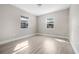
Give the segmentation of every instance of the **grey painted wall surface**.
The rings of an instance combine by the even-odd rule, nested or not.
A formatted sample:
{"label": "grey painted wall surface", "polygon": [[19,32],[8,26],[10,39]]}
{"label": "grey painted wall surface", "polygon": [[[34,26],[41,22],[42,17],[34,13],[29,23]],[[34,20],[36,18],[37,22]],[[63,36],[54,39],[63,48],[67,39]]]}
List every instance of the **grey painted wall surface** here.
{"label": "grey painted wall surface", "polygon": [[[34,16],[24,11],[19,9],[20,8],[17,8],[11,5],[0,5],[0,41],[8,40],[14,38],[16,38],[22,36],[36,33],[36,16]],[[24,16],[29,17],[28,23],[29,21],[29,27],[25,29],[21,29],[20,27],[20,23],[21,21],[20,20],[20,16]]]}
{"label": "grey painted wall surface", "polygon": [[[38,21],[38,33],[49,34],[60,36],[64,36],[65,38],[65,36],[69,37],[69,9],[65,9],[67,10],[63,10],[52,13],[47,14],[43,15],[37,17]],[[54,17],[55,21],[54,19],[54,28],[51,29],[47,29],[46,26],[47,23],[46,22],[47,17]]]}
{"label": "grey painted wall surface", "polygon": [[70,36],[71,41],[70,39],[73,49],[74,47],[75,52],[78,53],[79,53],[79,5],[71,5],[70,12],[70,32],[71,38]]}
{"label": "grey painted wall surface", "polygon": [[[52,13],[47,14],[39,16],[37,16],[37,17],[30,14],[18,8],[11,5],[0,5],[0,42],[3,41],[7,40],[11,40],[11,39],[27,35],[37,33],[49,34],[61,36],[69,36],[69,9],[59,11]],[[28,19],[29,23],[29,27],[25,29],[21,29],[20,26],[21,25],[20,22],[21,24],[20,17],[20,16],[24,16],[29,17],[29,21]],[[47,17],[54,17],[55,19],[55,24],[54,22],[55,28],[51,29],[47,29],[46,26],[46,21]]]}

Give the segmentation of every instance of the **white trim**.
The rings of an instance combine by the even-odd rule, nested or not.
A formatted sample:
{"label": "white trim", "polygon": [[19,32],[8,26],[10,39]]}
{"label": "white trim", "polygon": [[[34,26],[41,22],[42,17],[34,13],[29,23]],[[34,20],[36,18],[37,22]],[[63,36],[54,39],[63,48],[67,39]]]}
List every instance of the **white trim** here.
{"label": "white trim", "polygon": [[23,38],[27,38],[33,36],[37,35],[36,34],[35,32],[35,34],[31,34],[20,37],[7,40],[0,42],[0,44],[4,44],[12,41],[19,40]]}
{"label": "white trim", "polygon": [[79,54],[77,50],[71,40],[70,41],[71,45],[75,53],[75,54]]}
{"label": "white trim", "polygon": [[27,38],[32,36],[39,35],[47,36],[54,37],[65,38],[69,39],[69,37],[62,36],[54,35],[47,34],[39,33],[34,33],[36,34],[31,34],[20,37],[7,40],[3,41],[0,42],[0,44],[4,44],[12,41],[19,40],[23,38]]}
{"label": "white trim", "polygon": [[55,37],[64,38],[69,39],[69,37],[68,36],[58,35],[49,34],[37,33],[37,35],[42,35],[46,36]]}
{"label": "white trim", "polygon": [[78,52],[72,43],[71,44],[73,49],[75,53],[75,54],[79,54]]}

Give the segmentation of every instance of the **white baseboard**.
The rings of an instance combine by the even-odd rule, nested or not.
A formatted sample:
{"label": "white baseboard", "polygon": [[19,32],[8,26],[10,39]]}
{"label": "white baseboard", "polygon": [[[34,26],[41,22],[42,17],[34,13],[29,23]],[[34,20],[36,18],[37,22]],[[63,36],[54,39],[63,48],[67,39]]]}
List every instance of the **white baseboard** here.
{"label": "white baseboard", "polygon": [[71,40],[70,41],[71,45],[75,53],[75,54],[79,54],[77,50]]}
{"label": "white baseboard", "polygon": [[47,36],[54,37],[66,38],[69,39],[69,37],[60,36],[47,34],[37,33],[33,34],[31,34],[20,37],[16,38],[10,39],[3,41],[0,42],[0,44],[4,44],[12,41],[19,40],[23,38],[27,38],[32,36],[39,35]]}
{"label": "white baseboard", "polygon": [[69,39],[69,37],[68,36],[58,35],[53,35],[49,34],[37,33],[37,35],[41,35],[53,37],[64,38]]}
{"label": "white baseboard", "polygon": [[27,38],[33,36],[37,35],[36,34],[35,32],[35,34],[31,34],[20,37],[7,40],[0,42],[0,44],[4,44],[12,41],[19,40],[23,38]]}

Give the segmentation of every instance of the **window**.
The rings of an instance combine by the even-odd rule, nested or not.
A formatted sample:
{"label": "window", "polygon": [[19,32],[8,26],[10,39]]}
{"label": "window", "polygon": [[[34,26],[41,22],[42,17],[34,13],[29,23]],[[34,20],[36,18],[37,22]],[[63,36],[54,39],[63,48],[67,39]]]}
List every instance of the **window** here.
{"label": "window", "polygon": [[49,17],[48,19],[47,17],[47,28],[54,28],[54,18],[53,17]]}
{"label": "window", "polygon": [[28,19],[30,18],[23,16],[21,16],[21,28],[28,28]]}

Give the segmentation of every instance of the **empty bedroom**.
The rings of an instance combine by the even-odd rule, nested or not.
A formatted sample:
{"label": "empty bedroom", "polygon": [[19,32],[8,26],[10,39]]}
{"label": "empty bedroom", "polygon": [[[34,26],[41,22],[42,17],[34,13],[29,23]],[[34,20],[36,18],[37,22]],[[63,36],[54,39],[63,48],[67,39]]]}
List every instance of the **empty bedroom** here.
{"label": "empty bedroom", "polygon": [[75,40],[75,37],[79,37],[74,35],[78,33],[79,32],[74,32],[78,30],[75,29],[79,29],[74,25],[78,25],[77,21],[75,21],[73,20],[78,18],[79,18],[79,17],[77,17],[78,14],[77,13],[79,9],[78,5],[62,4],[0,4],[0,54],[73,54],[78,53],[78,46],[77,41],[79,40]]}

